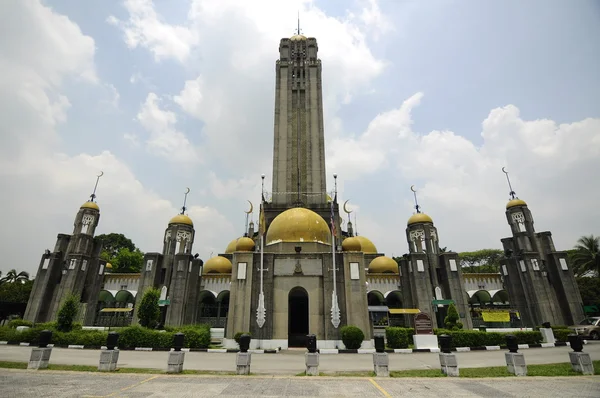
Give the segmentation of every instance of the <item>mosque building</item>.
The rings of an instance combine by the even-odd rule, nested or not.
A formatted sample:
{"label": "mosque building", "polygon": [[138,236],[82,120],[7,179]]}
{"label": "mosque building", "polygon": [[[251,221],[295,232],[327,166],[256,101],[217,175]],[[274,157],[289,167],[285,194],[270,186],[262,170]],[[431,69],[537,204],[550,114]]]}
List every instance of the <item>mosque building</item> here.
{"label": "mosque building", "polygon": [[[378,327],[390,325],[411,326],[414,313],[424,312],[431,315],[434,327],[442,327],[448,306],[455,304],[465,328],[473,328],[472,309],[474,304],[496,303],[516,307],[530,326],[545,321],[566,324],[583,318],[579,293],[564,252],[556,252],[549,232],[534,233],[531,215],[524,201],[513,198],[507,207],[507,217],[514,236],[501,240],[507,255],[502,266],[503,274],[491,277],[497,279],[493,296],[482,288],[466,289],[470,280],[462,271],[457,253],[440,250],[440,236],[431,217],[421,211],[415,196],[416,212],[408,218],[406,230],[407,253],[398,262],[378,251],[374,243],[364,236],[355,233],[346,204],[339,205],[336,183],[328,192],[326,181],[322,80],[322,67],[316,39],[298,33],[291,37],[281,39],[276,64],[272,190],[266,192],[264,175],[257,230],[251,221],[244,232],[230,242],[222,253],[203,262],[192,250],[195,234],[194,223],[186,213],[186,206],[167,223],[162,251],[145,253],[141,274],[110,274],[110,265],[98,258],[101,248],[93,237],[101,214],[94,194],[78,211],[72,236],[59,234],[54,251],[43,254],[24,319],[41,322],[55,319],[60,302],[70,291],[79,294],[82,304],[82,320],[86,325],[103,324],[105,319],[122,319],[125,323],[137,321],[136,311],[147,287],[160,288],[161,323],[173,326],[202,323],[224,329],[223,346],[235,348],[234,335],[238,332],[250,332],[256,344],[265,349],[304,346],[307,333],[316,334],[320,348],[340,347],[340,327],[354,324],[366,334],[363,348],[368,348]],[[340,208],[349,216],[344,231]]]}

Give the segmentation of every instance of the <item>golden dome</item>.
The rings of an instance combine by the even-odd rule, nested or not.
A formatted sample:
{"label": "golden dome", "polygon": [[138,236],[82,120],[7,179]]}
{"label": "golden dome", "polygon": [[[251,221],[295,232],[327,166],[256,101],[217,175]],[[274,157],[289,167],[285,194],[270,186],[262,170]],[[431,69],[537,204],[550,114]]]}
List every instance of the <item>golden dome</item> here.
{"label": "golden dome", "polygon": [[506,206],[506,209],[508,209],[515,206],[527,206],[526,202],[522,200],[517,198],[518,199],[513,199],[508,202]]}
{"label": "golden dome", "polygon": [[99,207],[96,202],[88,201],[86,202],[80,206],[81,209],[85,208],[94,209],[99,211]]}
{"label": "golden dome", "polygon": [[369,273],[390,273],[397,274],[399,273],[398,269],[398,265],[396,261],[389,257],[384,256],[380,256],[372,260],[368,267]]}
{"label": "golden dome", "polygon": [[413,224],[419,223],[423,223],[427,222],[429,223],[433,223],[433,221],[431,217],[424,213],[415,213],[408,219],[407,224],[409,226]]}
{"label": "golden dome", "polygon": [[236,251],[236,249],[237,241],[241,238],[236,238],[229,243],[226,248],[225,253],[228,254],[232,253]]}
{"label": "golden dome", "polygon": [[291,208],[279,214],[271,223],[268,229],[266,239],[267,244],[279,242],[320,242],[329,244],[331,232],[328,225],[322,217],[316,213],[306,208]]}
{"label": "golden dome", "polygon": [[347,251],[358,252],[362,251],[361,248],[361,242],[355,237],[347,237],[342,243],[342,247],[343,251]]}
{"label": "golden dome", "polygon": [[105,266],[106,269],[111,269],[113,268],[112,264],[107,262]]}
{"label": "golden dome", "polygon": [[219,273],[226,274],[231,273],[232,269],[232,264],[229,259],[221,256],[216,256],[211,258],[204,264],[203,269],[203,275],[213,273]]}
{"label": "golden dome", "polygon": [[193,223],[191,219],[186,215],[182,214],[179,214],[175,216],[169,221],[169,224],[184,224],[189,225],[193,227]]}
{"label": "golden dome", "polygon": [[361,250],[363,253],[370,254],[376,254],[377,250],[375,246],[372,241],[367,238],[363,236],[357,236],[354,238],[358,239],[361,245]]}
{"label": "golden dome", "polygon": [[254,242],[251,238],[247,237],[242,237],[238,239],[236,244],[235,251],[244,251],[249,252],[253,251],[255,247],[255,243]]}
{"label": "golden dome", "polygon": [[289,39],[292,41],[307,40],[307,37],[303,35],[299,34],[297,34],[293,36]]}

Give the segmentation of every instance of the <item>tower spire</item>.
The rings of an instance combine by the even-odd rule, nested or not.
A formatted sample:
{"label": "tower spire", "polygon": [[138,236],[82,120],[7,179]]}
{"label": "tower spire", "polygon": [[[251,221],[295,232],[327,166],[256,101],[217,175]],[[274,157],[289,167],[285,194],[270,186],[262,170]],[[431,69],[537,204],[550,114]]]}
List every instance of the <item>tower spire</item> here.
{"label": "tower spire", "polygon": [[94,187],[93,192],[90,196],[90,202],[94,202],[94,200],[96,197],[95,192],[96,192],[99,180],[99,178],[103,176],[103,172],[102,170],[98,176],[97,174],[97,179]]}
{"label": "tower spire", "polygon": [[188,195],[190,191],[190,188],[188,187],[186,187],[186,192],[184,194],[184,200],[181,213],[180,214],[184,215],[186,208],[187,195]]}
{"label": "tower spire", "polygon": [[516,194],[512,188],[511,183],[509,178],[509,174],[505,169],[507,168],[503,167],[502,168],[503,173],[505,173],[507,180],[510,192],[509,193],[510,198],[513,199],[517,198]]}
{"label": "tower spire", "polygon": [[297,25],[297,34],[300,35],[301,33],[300,26],[300,22],[299,11],[298,9]]}
{"label": "tower spire", "polygon": [[419,204],[418,203],[416,192],[418,192],[414,189],[414,185],[410,185],[412,186],[410,188],[413,193],[414,197],[415,207],[417,213],[421,213]]}

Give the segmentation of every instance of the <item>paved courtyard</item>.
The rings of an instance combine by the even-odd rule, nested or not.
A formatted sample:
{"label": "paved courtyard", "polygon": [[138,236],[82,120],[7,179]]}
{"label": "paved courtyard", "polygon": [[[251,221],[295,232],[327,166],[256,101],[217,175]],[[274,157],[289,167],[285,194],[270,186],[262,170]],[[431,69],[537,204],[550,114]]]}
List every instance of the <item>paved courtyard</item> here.
{"label": "paved courtyard", "polygon": [[307,377],[249,376],[191,376],[169,375],[113,374],[47,371],[31,371],[3,369],[0,375],[0,389],[2,396],[11,397],[212,397],[396,397],[404,396],[423,397],[561,397],[596,398],[600,396],[600,379],[595,376],[560,378],[534,378],[456,379],[406,378],[398,379],[327,377],[311,378]]}

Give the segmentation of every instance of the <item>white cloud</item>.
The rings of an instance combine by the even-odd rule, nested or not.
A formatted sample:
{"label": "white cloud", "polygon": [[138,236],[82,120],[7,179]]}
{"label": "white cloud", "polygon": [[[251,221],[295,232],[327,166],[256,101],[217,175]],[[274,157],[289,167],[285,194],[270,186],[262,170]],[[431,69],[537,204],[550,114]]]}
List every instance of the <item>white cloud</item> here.
{"label": "white cloud", "polygon": [[119,27],[123,30],[125,41],[129,48],[135,48],[139,46],[147,49],[152,52],[156,61],[160,61],[169,58],[174,58],[183,63],[189,56],[192,47],[196,45],[198,40],[196,35],[190,28],[179,25],[171,25],[162,21],[162,17],[156,13],[152,0],[125,0],[124,5],[129,13],[129,19],[126,21],[120,21],[112,15],[107,18],[108,23]]}
{"label": "white cloud", "polygon": [[177,122],[177,118],[174,112],[161,109],[159,106],[159,101],[158,96],[154,93],[149,93],[136,118],[144,128],[150,133],[150,137],[147,141],[147,147],[150,152],[164,157],[173,162],[196,162],[200,160],[197,150],[189,141],[185,134],[176,130],[174,126]]}

